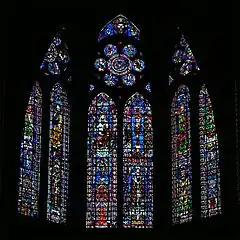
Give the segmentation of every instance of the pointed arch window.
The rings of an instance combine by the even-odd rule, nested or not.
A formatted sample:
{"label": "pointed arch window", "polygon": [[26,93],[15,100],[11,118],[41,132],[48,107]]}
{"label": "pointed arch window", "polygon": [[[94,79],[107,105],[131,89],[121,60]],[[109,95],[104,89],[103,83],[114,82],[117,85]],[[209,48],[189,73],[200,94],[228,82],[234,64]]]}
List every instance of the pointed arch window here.
{"label": "pointed arch window", "polygon": [[40,173],[41,151],[41,142],[42,120],[42,95],[40,87],[37,81],[32,89],[26,110],[25,117],[22,140],[21,139],[20,156],[20,168],[18,188],[18,212],[23,215],[28,216],[33,216],[37,217],[39,212],[38,204],[40,184]]}
{"label": "pointed arch window", "polygon": [[48,49],[45,55],[42,63],[40,67],[41,71],[46,75],[59,75],[66,71],[67,70],[70,59],[70,57],[68,53],[68,48],[66,44],[62,39],[61,35],[63,35],[64,27],[61,27],[60,29],[50,44]]}
{"label": "pointed arch window", "polygon": [[200,69],[193,54],[189,44],[188,43],[184,35],[182,33],[181,37],[180,42],[179,44],[175,46],[175,50],[173,56],[172,55],[172,60],[174,64],[180,64],[180,72],[179,70],[180,75],[185,76],[192,72],[194,69],[199,70],[201,70]]}
{"label": "pointed arch window", "polygon": [[192,164],[191,153],[190,118],[190,109],[189,105],[190,99],[190,95],[188,87],[184,85],[181,85],[176,92],[172,102],[171,115],[171,125],[172,129],[171,132],[172,164],[172,218],[173,224],[182,223],[191,221],[192,217]]}
{"label": "pointed arch window", "polygon": [[[121,104],[115,105],[112,99],[105,93],[100,93],[93,100],[89,109],[88,122],[88,149],[87,156],[88,160],[87,177],[87,208],[86,225],[91,228],[98,227],[104,228],[117,227],[117,212],[122,212],[123,218],[123,222],[118,221],[118,224],[126,228],[143,228],[152,227],[153,211],[153,185],[152,178],[153,164],[152,160],[153,142],[151,105],[143,95],[136,93],[125,103],[123,124],[124,126],[123,135],[123,139],[120,139],[123,133],[117,134],[117,131],[122,131],[121,127],[117,128],[117,107],[121,108]],[[145,69],[145,61],[139,45],[137,49],[134,42],[140,40],[140,32],[138,28],[124,16],[120,14],[105,25],[98,35],[98,42],[103,41],[99,45],[99,52],[94,64],[97,73],[97,77],[105,83],[107,89],[116,90],[117,94],[127,88],[130,88],[142,79]],[[122,173],[122,169],[117,169],[117,142],[124,148],[118,151],[118,153],[124,153],[118,156],[118,162],[123,169],[123,175],[118,174],[123,180],[123,184],[118,195],[123,195],[123,206],[117,205],[117,189],[121,184],[117,186],[117,170]],[[146,82],[144,92],[151,92],[150,82]],[[93,93],[98,90],[95,86]],[[131,45],[127,40],[131,38]],[[90,91],[94,89],[90,86]],[[119,100],[123,96],[118,96]],[[105,41],[108,37],[109,42]],[[133,204],[133,198],[136,204]]]}
{"label": "pointed arch window", "polygon": [[209,217],[221,213],[221,202],[220,179],[219,151],[218,146],[218,138],[215,123],[214,115],[209,94],[204,84],[200,90],[199,99],[199,122],[200,144],[200,163],[201,185],[201,217]]}
{"label": "pointed arch window", "polygon": [[144,97],[138,93],[135,93],[126,103],[124,109],[123,132],[123,197],[124,201],[123,206],[123,227],[147,228],[152,227],[153,215],[153,163],[152,159],[153,153],[153,140],[152,117],[151,107],[149,102]]}
{"label": "pointed arch window", "polygon": [[56,83],[52,89],[50,102],[50,110],[49,149],[48,174],[48,186],[47,209],[47,220],[58,223],[66,223],[66,213],[68,194],[68,187],[69,165],[69,143],[70,121],[70,108],[67,97],[67,94],[59,83]]}
{"label": "pointed arch window", "polygon": [[99,93],[93,100],[89,108],[88,115],[88,126],[87,159],[87,202],[86,225],[87,228],[112,228],[117,226],[117,151],[117,112],[116,107],[112,99],[106,93]]}
{"label": "pointed arch window", "polygon": [[140,30],[130,21],[124,16],[120,14],[110,21],[103,27],[98,36],[98,41],[100,41],[108,37],[116,35],[123,35],[131,37],[137,40],[141,39],[140,38]]}

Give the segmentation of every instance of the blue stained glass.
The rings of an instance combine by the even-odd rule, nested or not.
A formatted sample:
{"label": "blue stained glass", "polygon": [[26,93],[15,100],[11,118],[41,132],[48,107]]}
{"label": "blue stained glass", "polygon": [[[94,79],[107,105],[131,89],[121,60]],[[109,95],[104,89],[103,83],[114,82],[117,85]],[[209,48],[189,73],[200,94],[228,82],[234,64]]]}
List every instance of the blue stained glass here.
{"label": "blue stained glass", "polygon": [[116,106],[110,97],[104,93],[99,93],[93,100],[89,108],[88,115],[88,130],[87,171],[87,201],[86,224],[86,228],[112,228],[117,226],[117,147],[117,117]]}
{"label": "blue stained glass", "polygon": [[97,58],[94,64],[95,68],[99,71],[101,72],[105,70],[107,65],[107,64],[106,60],[102,58],[98,58],[98,60]]}
{"label": "blue stained glass", "polygon": [[107,72],[104,76],[104,80],[106,84],[106,85],[110,86],[114,86],[118,81],[118,77],[113,74],[109,73],[111,74],[107,74]]}
{"label": "blue stained glass", "polygon": [[134,74],[130,73],[131,74],[124,75],[122,78],[123,83],[127,86],[131,86],[136,82],[136,78]]}
{"label": "blue stained glass", "polygon": [[55,75],[59,75],[67,69],[70,58],[68,53],[67,46],[61,39],[60,34],[61,36],[60,32],[58,32],[51,42],[49,47],[46,53],[45,54],[44,59],[40,67],[41,70],[43,70],[45,75],[49,75],[50,74]]}
{"label": "blue stained glass", "polygon": [[138,28],[124,16],[122,15],[118,15],[108,23],[105,26],[100,32],[98,36],[98,41],[100,41],[108,37],[121,34],[131,37],[132,37],[137,40],[139,40],[140,36],[140,32]]}
{"label": "blue stained glass", "polygon": [[147,100],[143,96],[138,93],[136,93],[128,100],[124,107],[123,136],[123,184],[124,182],[123,191],[124,198],[123,211],[123,226],[126,228],[152,228],[153,214],[153,163],[152,159],[153,153],[153,140],[152,117],[151,107]]}
{"label": "blue stained glass", "polygon": [[23,136],[21,141],[20,158],[20,168],[18,190],[18,212],[23,215],[28,216],[38,216],[38,205],[40,185],[40,172],[41,150],[41,144],[42,116],[42,95],[40,87],[38,83],[36,83],[31,92],[28,104],[25,115],[25,125],[23,131]]}
{"label": "blue stained glass", "polygon": [[136,56],[134,55],[137,53],[137,49],[132,45],[128,44],[130,45],[125,46],[122,51],[124,54],[130,57]]}
{"label": "blue stained glass", "polygon": [[115,45],[109,44],[104,48],[104,54],[108,57],[109,57],[117,53],[117,47]]}
{"label": "blue stained glass", "polygon": [[137,71],[138,72],[142,72],[145,67],[145,64],[143,60],[137,59],[135,61],[134,59],[132,66],[133,70]]}
{"label": "blue stained glass", "polygon": [[193,71],[193,68],[199,71],[200,69],[192,52],[191,49],[184,36],[182,35],[180,40],[180,44],[178,45],[176,45],[174,55],[173,53],[172,59],[173,63],[178,64],[182,64],[180,68],[180,73],[182,76],[186,76],[187,75]]}
{"label": "blue stained glass", "polygon": [[66,92],[63,90],[61,85],[57,83],[54,86],[51,93],[50,117],[49,142],[49,150],[48,173],[48,186],[47,209],[47,220],[57,223],[66,223],[66,217],[68,194],[68,187],[69,165],[69,145],[70,123],[70,108],[68,103],[67,96]]}

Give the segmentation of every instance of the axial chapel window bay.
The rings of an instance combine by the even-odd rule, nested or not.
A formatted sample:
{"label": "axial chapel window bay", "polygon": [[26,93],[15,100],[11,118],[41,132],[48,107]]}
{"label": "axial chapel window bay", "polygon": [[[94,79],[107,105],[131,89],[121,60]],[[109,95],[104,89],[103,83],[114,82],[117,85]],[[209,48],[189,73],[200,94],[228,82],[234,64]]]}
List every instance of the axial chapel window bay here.
{"label": "axial chapel window bay", "polygon": [[[87,200],[86,223],[86,228],[112,228],[116,227],[135,228],[147,228],[152,227],[153,213],[153,164],[152,160],[153,150],[153,142],[152,117],[151,106],[147,99],[142,94],[136,93],[129,97],[128,101],[124,103],[123,115],[124,119],[119,118],[117,109],[121,109],[108,94],[101,92],[96,95],[90,105],[88,113],[87,172]],[[98,81],[102,81],[108,88],[116,89],[117,88],[130,88],[142,80],[145,68],[145,63],[142,52],[134,46],[134,41],[140,41],[140,30],[123,15],[119,15],[105,25],[98,35],[98,42],[107,39],[106,44],[100,49],[94,65],[98,77]],[[143,90],[147,93],[151,92],[149,81]],[[91,83],[89,92],[94,93],[98,90]],[[119,184],[119,170],[122,174],[123,185]],[[119,195],[123,200],[123,205],[119,204]],[[119,219],[118,213],[122,212],[123,219]],[[111,36],[117,36],[113,42]],[[134,40],[129,43],[128,38]],[[123,124],[123,129],[118,126]],[[123,132],[120,135],[121,128]],[[119,138],[123,135],[123,139]]]}
{"label": "axial chapel window bay", "polygon": [[[191,150],[190,105],[190,93],[189,88],[185,85],[180,85],[177,90],[173,98],[171,113],[171,122],[172,130],[171,134],[172,160],[172,220],[173,224],[179,224],[191,221],[193,217],[192,200],[192,196],[197,189],[192,187],[192,162],[196,160],[192,158]],[[199,112],[198,122],[196,124],[199,130],[199,142],[198,142],[200,153],[199,175],[201,192],[200,193],[201,210],[198,214],[203,218],[214,216],[222,212],[221,205],[220,172],[219,150],[218,143],[218,137],[216,129],[214,114],[211,101],[206,87],[203,85],[200,90],[199,99],[199,106],[195,106]],[[169,85],[174,86],[173,82],[177,83],[179,77],[191,76],[194,82],[194,76],[200,69],[197,62],[185,37],[181,34],[179,44],[175,45],[172,57],[173,68],[169,75]]]}

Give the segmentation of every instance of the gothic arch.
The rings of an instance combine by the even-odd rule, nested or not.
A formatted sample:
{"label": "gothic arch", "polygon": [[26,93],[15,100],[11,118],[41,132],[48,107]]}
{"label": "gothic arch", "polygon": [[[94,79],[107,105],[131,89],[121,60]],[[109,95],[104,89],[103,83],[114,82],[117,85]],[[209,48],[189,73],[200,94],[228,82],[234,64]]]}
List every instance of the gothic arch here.
{"label": "gothic arch", "polygon": [[172,218],[173,224],[182,223],[186,222],[191,221],[192,217],[192,166],[191,149],[190,114],[190,95],[188,87],[185,85],[181,85],[177,90],[174,97],[172,102],[171,113],[171,125],[172,129],[171,133],[172,163]]}
{"label": "gothic arch", "polygon": [[88,111],[88,130],[87,153],[87,202],[86,225],[87,228],[91,228],[96,227],[100,228],[109,227],[109,228],[116,227],[117,223],[117,148],[117,112],[116,107],[112,99],[106,93],[99,93],[92,101]]}
{"label": "gothic arch", "polygon": [[[192,195],[198,189],[192,189],[192,171],[190,121],[190,108],[189,110],[190,93],[187,86],[181,85],[178,89],[173,98],[172,107],[172,167],[172,218],[173,224],[187,222],[192,220]],[[200,217],[209,217],[221,213],[221,205],[220,174],[219,157],[218,140],[211,101],[206,88],[203,84],[200,89],[199,100],[199,106],[192,106],[199,109],[199,121],[194,123],[195,126],[199,126],[199,130],[200,136],[198,141],[200,152],[200,163],[199,167],[200,177],[199,175],[201,192],[199,201],[201,206]],[[169,86],[174,82],[176,86],[179,79],[184,83],[186,77],[193,77],[200,69],[185,36],[181,34],[179,44],[175,45],[172,57],[173,68],[169,75]],[[180,170],[183,168],[177,164],[184,161],[184,166],[185,170]],[[183,131],[181,134],[181,129],[185,130],[185,137]]]}
{"label": "gothic arch", "polygon": [[36,82],[31,91],[25,115],[25,120],[23,130],[23,134],[21,142],[20,153],[20,167],[19,171],[18,194],[18,212],[23,215],[28,216],[33,216],[37,217],[39,213],[39,208],[38,204],[40,185],[40,173],[41,151],[41,147],[42,139],[41,141],[42,123],[42,94],[41,89],[38,82]]}
{"label": "gothic arch", "polygon": [[217,132],[215,122],[215,118],[209,94],[204,84],[200,90],[199,99],[199,131],[200,137],[199,141],[200,145],[200,165],[201,202],[201,217],[209,217],[221,213],[221,200],[220,177],[220,169],[219,156],[218,139]]}
{"label": "gothic arch", "polygon": [[47,209],[47,219],[54,222],[59,223],[66,223],[66,216],[68,193],[69,162],[69,145],[70,123],[70,108],[67,97],[67,94],[59,83],[56,83],[53,87],[50,96],[50,115],[49,138],[49,148],[48,171],[48,186]]}
{"label": "gothic arch", "polygon": [[[100,215],[95,211],[97,202],[89,197],[94,195],[94,187],[88,184],[87,189],[87,218],[86,223],[87,227],[115,227],[118,225],[127,228],[143,228],[152,227],[153,211],[152,167],[152,117],[150,104],[142,95],[137,92],[130,97],[124,94],[125,89],[128,93],[134,91],[132,87],[140,82],[145,72],[145,63],[142,52],[136,46],[134,42],[140,40],[140,30],[123,15],[118,15],[105,25],[100,32],[98,36],[98,42],[105,40],[99,44],[99,50],[94,65],[97,77],[105,86],[106,92],[110,91],[116,99],[116,106],[106,94],[101,92],[92,101],[89,110],[88,122],[94,117],[97,122],[99,121],[93,113],[95,111],[104,111],[101,103],[94,111],[90,110],[97,100],[100,102],[106,101],[114,112],[114,117],[119,119],[114,128],[116,145],[118,140],[119,145],[114,160],[119,168],[115,167],[113,176],[116,178],[115,183],[119,190],[118,195],[122,194],[125,202],[123,203],[117,199],[116,195],[111,195],[114,200],[114,207],[110,209],[105,208]],[[90,180],[97,177],[96,171],[89,176],[90,168],[93,168],[92,157],[89,158],[91,150],[95,145],[90,143],[94,136],[91,132],[92,126],[88,128],[89,133],[88,144],[88,163],[87,178]],[[89,87],[89,91],[92,95],[99,92],[97,86],[91,83]],[[150,82],[147,82],[142,90],[148,95],[151,90]],[[138,190],[138,201],[136,206],[131,206],[131,201],[135,196]],[[140,111],[142,115],[142,120],[138,122],[139,118],[134,115],[134,112]],[[137,141],[133,145],[130,151],[126,147],[132,141]],[[117,212],[124,217],[117,224]],[[99,130],[95,130],[95,139],[102,132]],[[110,213],[111,217],[108,221],[104,220]],[[139,142],[142,142],[140,152],[136,148],[140,147]],[[130,134],[125,135],[126,131],[126,125]],[[126,161],[128,158],[132,160],[128,165]],[[139,176],[141,179],[141,183],[136,180]],[[131,129],[131,123],[137,125]],[[113,201],[109,198],[105,202]],[[103,210],[104,203],[100,206]],[[115,108],[119,110],[117,115]],[[121,107],[124,103],[126,108]],[[108,99],[104,101],[103,96]],[[131,178],[134,181],[127,181]],[[124,119],[119,117],[124,115]],[[130,153],[135,150],[135,154]],[[102,115],[106,117],[107,113]],[[100,175],[105,174],[102,171]],[[126,97],[128,99],[126,104]],[[106,122],[105,124],[111,124]]]}
{"label": "gothic arch", "polygon": [[137,92],[128,99],[124,107],[123,130],[123,200],[124,198],[123,207],[123,226],[127,228],[131,227],[140,228],[151,228],[153,219],[153,163],[152,159],[153,153],[153,140],[152,117],[151,105],[143,96]]}

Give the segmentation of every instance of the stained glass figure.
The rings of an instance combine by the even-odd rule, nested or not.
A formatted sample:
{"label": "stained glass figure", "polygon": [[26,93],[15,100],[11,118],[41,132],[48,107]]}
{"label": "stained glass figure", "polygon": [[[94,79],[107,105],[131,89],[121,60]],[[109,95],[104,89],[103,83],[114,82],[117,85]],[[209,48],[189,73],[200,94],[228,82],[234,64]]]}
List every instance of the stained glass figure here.
{"label": "stained glass figure", "polygon": [[52,89],[50,101],[51,101],[50,108],[50,129],[49,134],[50,138],[49,143],[49,150],[48,173],[48,186],[47,209],[47,220],[57,223],[66,223],[66,213],[68,194],[69,161],[69,144],[70,122],[70,109],[66,93],[63,89],[61,85],[57,82]]}
{"label": "stained glass figure", "polygon": [[171,132],[172,163],[172,218],[173,224],[183,223],[191,221],[192,217],[192,174],[191,151],[190,121],[190,109],[189,105],[190,99],[189,89],[185,85],[181,85],[176,92],[172,102],[171,115],[171,125],[172,129]]}
{"label": "stained glass figure", "polygon": [[145,88],[148,92],[151,92],[151,87],[150,83],[148,83]]}
{"label": "stained glass figure", "polygon": [[62,41],[61,36],[63,29],[60,30],[53,39],[46,53],[43,61],[40,67],[41,71],[42,69],[46,76],[47,75],[51,74],[52,75],[59,75],[67,69],[70,58],[68,52],[68,48],[65,42]]}
{"label": "stained glass figure", "polygon": [[40,183],[40,172],[41,150],[41,141],[42,119],[42,95],[40,87],[37,82],[32,89],[28,104],[25,115],[25,122],[23,130],[23,136],[21,141],[20,158],[20,168],[18,190],[18,212],[23,215],[28,216],[38,216],[38,206]]}
{"label": "stained glass figure", "polygon": [[153,140],[152,117],[151,107],[148,101],[143,96],[136,92],[126,103],[124,109],[123,132],[123,187],[124,202],[123,205],[123,226],[126,228],[151,228],[153,219],[153,163],[152,159],[153,153]]}
{"label": "stained glass figure", "polygon": [[200,69],[192,52],[190,47],[185,38],[184,35],[182,35],[180,40],[180,44],[179,44],[175,46],[175,50],[173,55],[172,58],[173,63],[178,64],[180,64],[180,74],[183,76],[185,76],[192,72],[193,72],[194,68],[196,70],[200,70]]}
{"label": "stained glass figure", "polygon": [[201,185],[201,217],[209,217],[221,213],[221,203],[220,180],[219,152],[218,145],[218,139],[214,119],[214,115],[213,111],[212,106],[208,92],[204,85],[203,85],[200,92],[199,99],[199,121],[200,143],[200,163]]}
{"label": "stained glass figure", "polygon": [[90,84],[89,91],[90,92],[92,92],[94,89],[94,85]]}
{"label": "stained glass figure", "polygon": [[134,39],[139,40],[140,36],[140,32],[138,28],[130,21],[124,16],[120,14],[120,15],[117,16],[105,25],[100,32],[98,36],[98,41],[100,41],[108,37],[116,35],[123,35],[131,37]]}
{"label": "stained glass figure", "polygon": [[106,45],[103,50],[105,59],[101,57],[96,59],[94,65],[96,70],[101,73],[104,73],[104,80],[107,86],[114,86],[121,79],[124,85],[128,86],[132,86],[136,82],[136,78],[135,74],[141,73],[145,68],[145,64],[143,60],[137,57],[142,57],[142,54],[138,53],[136,48],[132,45],[128,44],[129,45],[123,45],[120,41],[117,46],[110,44]]}
{"label": "stained glass figure", "polygon": [[174,80],[169,74],[169,86]]}
{"label": "stained glass figure", "polygon": [[113,228],[117,226],[117,147],[117,113],[115,104],[109,96],[104,93],[99,93],[93,100],[89,108],[88,115],[88,140],[87,144],[88,148],[87,153],[87,201],[86,224],[86,228]]}

